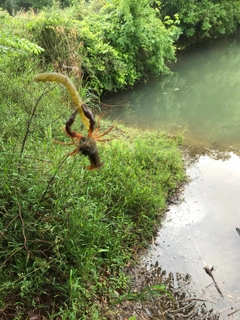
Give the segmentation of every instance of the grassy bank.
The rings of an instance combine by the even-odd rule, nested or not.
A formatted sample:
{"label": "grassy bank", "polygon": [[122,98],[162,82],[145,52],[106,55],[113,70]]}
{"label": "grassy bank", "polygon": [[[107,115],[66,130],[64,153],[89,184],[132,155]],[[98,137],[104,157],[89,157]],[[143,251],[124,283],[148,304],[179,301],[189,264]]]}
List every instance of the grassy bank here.
{"label": "grassy bank", "polygon": [[[1,119],[2,129],[0,135],[0,231],[0,313],[2,319],[25,319],[35,315],[44,315],[49,319],[101,319],[100,304],[104,302],[110,305],[116,301],[116,294],[124,294],[128,282],[122,270],[138,250],[147,245],[166,206],[166,200],[173,193],[184,178],[184,169],[179,147],[181,138],[169,138],[167,134],[154,132],[143,132],[123,127],[117,124],[109,136],[114,137],[112,141],[98,144],[101,159],[105,164],[100,170],[87,171],[88,160],[85,156],[63,157],[75,147],[53,144],[54,139],[70,142],[62,128],[71,113],[71,101],[61,85],[37,84],[32,81],[34,73],[26,72],[24,77],[1,77]],[[101,131],[107,128],[111,123],[103,120]],[[80,122],[77,121],[75,130],[83,132]]]}

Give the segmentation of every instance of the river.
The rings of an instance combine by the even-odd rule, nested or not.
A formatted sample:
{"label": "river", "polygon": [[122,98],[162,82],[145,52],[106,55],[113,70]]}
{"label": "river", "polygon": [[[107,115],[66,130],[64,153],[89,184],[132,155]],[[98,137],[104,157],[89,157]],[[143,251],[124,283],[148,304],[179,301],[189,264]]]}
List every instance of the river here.
{"label": "river", "polygon": [[[240,226],[240,92],[240,38],[236,36],[226,38],[210,44],[199,46],[180,55],[176,64],[171,68],[175,73],[162,78],[152,79],[147,84],[140,84],[131,90],[114,96],[104,102],[110,105],[116,105],[112,112],[112,117],[128,125],[141,127],[145,129],[164,130],[174,133],[183,133],[185,137],[185,146],[188,151],[187,173],[189,177],[189,183],[185,186],[182,196],[182,201],[171,205],[157,236],[149,251],[143,258],[143,262],[149,269],[157,261],[163,270],[176,276],[178,273],[190,275],[191,279],[191,286],[197,295],[213,301],[212,308],[220,314],[220,319],[240,319],[240,288],[240,237],[236,231]],[[213,275],[224,297],[219,294],[211,278],[203,269],[206,265],[210,267],[214,266]]]}

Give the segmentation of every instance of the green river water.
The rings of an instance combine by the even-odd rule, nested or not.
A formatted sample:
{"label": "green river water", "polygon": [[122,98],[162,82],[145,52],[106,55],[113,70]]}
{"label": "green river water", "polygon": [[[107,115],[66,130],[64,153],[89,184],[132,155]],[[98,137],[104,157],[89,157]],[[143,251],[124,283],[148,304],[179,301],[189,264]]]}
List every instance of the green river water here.
{"label": "green river water", "polygon": [[[199,46],[180,55],[177,64],[172,67],[174,74],[160,79],[152,79],[146,84],[140,84],[132,90],[110,97],[105,103],[111,105],[113,119],[134,126],[141,127],[145,129],[166,130],[173,133],[178,132],[184,132],[186,144],[191,155],[194,154],[196,160],[188,162],[187,171],[190,181],[183,191],[182,202],[171,206],[155,240],[143,262],[148,266],[157,261],[166,272],[189,274],[192,280],[191,285],[197,296],[204,297],[214,302],[213,309],[220,313],[220,319],[240,319],[240,311],[230,316],[227,315],[240,307],[240,238],[235,229],[240,227],[240,86],[240,36],[235,35],[211,44]],[[221,297],[212,283],[212,279],[202,270],[205,265],[215,266],[214,276],[225,298]]]}
{"label": "green river water", "polygon": [[113,114],[113,118],[123,122],[129,125],[134,125],[150,129],[165,130],[173,132],[185,132],[185,137],[189,144],[205,144],[205,146],[217,147],[227,150],[231,148],[240,148],[240,36],[238,41],[238,39],[227,38],[216,43],[198,47],[179,56],[177,64],[171,68],[175,74],[162,78],[152,79],[146,84],[141,84],[137,86],[132,90],[116,95],[106,102],[112,105]]}

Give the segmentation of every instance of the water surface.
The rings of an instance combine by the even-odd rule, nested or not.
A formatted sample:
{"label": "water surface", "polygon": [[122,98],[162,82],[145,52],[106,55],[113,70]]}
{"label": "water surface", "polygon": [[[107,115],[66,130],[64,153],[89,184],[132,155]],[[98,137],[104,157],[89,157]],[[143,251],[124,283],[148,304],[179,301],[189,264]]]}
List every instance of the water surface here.
{"label": "water surface", "polygon": [[[103,102],[111,105],[112,117],[129,125],[134,125],[150,129],[165,130],[173,132],[185,132],[186,139],[192,144],[199,144],[216,148],[222,148],[229,150],[233,148],[240,148],[240,40],[237,38],[229,38],[201,47],[201,46],[179,56],[177,64],[173,68],[174,74],[169,76],[150,80],[147,84],[140,84],[132,90],[111,97]],[[126,108],[115,107],[119,105]]]}
{"label": "water surface", "polygon": [[[207,298],[211,301],[215,301],[214,310],[220,311],[223,319],[227,318],[227,314],[240,307],[240,238],[235,229],[240,223],[239,201],[240,187],[240,158],[231,152],[229,160],[213,159],[208,156],[201,156],[198,161],[190,165],[187,170],[191,180],[184,190],[182,203],[171,206],[166,218],[158,235],[148,254],[144,259],[147,265],[155,264],[156,260],[166,272],[191,274],[192,279],[191,287],[197,290],[197,296]],[[224,300],[217,291],[214,285],[208,286],[213,283],[211,278],[207,275],[203,268],[207,265],[214,268],[213,274],[218,285],[224,296]],[[237,312],[232,319],[240,319]]]}
{"label": "water surface", "polygon": [[[212,307],[220,313],[222,319],[240,319],[240,311],[229,317],[228,314],[240,308],[240,238],[235,229],[240,226],[240,73],[240,39],[236,36],[224,39],[215,43],[196,48],[180,56],[174,70],[175,74],[159,79],[153,79],[146,84],[139,85],[131,91],[125,92],[110,98],[105,103],[112,105],[112,117],[126,124],[154,130],[166,130],[172,132],[184,132],[186,144],[190,153],[194,152],[197,158],[188,165],[187,170],[189,181],[183,193],[183,202],[171,206],[155,241],[144,260],[147,265],[158,261],[160,266],[168,272],[189,274],[192,278],[192,286],[199,296],[208,298],[216,303]],[[225,298],[219,295],[210,278],[202,268],[207,265],[216,267],[213,274]],[[114,107],[114,105],[124,105],[125,108]]]}

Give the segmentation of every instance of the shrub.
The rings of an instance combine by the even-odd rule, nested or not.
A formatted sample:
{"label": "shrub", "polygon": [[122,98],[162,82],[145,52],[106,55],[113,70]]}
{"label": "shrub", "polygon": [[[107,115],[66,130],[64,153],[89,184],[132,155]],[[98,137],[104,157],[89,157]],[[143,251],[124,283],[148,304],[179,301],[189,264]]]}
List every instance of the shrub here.
{"label": "shrub", "polygon": [[55,9],[49,12],[43,12],[28,24],[35,41],[46,50],[43,56],[45,63],[51,63],[55,71],[80,70],[83,79],[93,91],[100,93],[104,91],[116,91],[133,85],[141,79],[145,79],[151,74],[157,75],[169,72],[167,62],[175,58],[173,42],[176,36],[172,29],[167,29],[157,16],[155,11],[146,0],[136,1],[136,0],[106,2],[95,12],[87,13],[86,8],[81,9],[73,8],[63,11]]}
{"label": "shrub", "polygon": [[162,11],[163,17],[167,15],[172,17],[174,14],[178,14],[181,22],[180,26],[182,30],[182,34],[180,38],[180,42],[184,43],[192,43],[212,38],[216,38],[226,34],[234,33],[240,21],[240,4],[238,0],[230,1],[226,0],[222,1],[208,0],[195,1],[175,0],[167,1],[169,0],[162,0]]}

